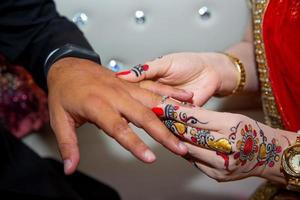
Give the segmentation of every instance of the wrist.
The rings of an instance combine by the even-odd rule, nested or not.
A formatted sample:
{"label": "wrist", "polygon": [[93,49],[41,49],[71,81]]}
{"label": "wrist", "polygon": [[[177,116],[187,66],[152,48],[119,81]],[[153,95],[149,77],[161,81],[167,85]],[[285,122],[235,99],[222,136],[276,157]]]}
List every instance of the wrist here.
{"label": "wrist", "polygon": [[79,78],[85,75],[82,75],[87,72],[91,72],[93,75],[97,71],[103,68],[104,68],[94,62],[87,59],[83,59],[74,57],[66,57],[60,59],[53,63],[48,72],[47,77],[47,82],[49,90],[50,90],[51,86],[58,82],[61,85],[65,84],[70,78],[73,79]]}
{"label": "wrist", "polygon": [[68,43],[52,51],[48,56],[45,61],[44,65],[44,69],[46,76],[51,66],[57,61],[63,58],[70,57],[72,57],[86,59],[93,61],[99,64],[101,64],[100,58],[98,54],[95,52],[89,49],[84,48],[80,46],[74,44],[70,44]]}
{"label": "wrist", "polygon": [[205,53],[204,60],[207,65],[212,67],[216,72],[219,79],[219,86],[216,92],[217,95],[224,96],[231,94],[232,92],[236,87],[238,83],[239,72],[233,62],[225,55],[221,53]]}

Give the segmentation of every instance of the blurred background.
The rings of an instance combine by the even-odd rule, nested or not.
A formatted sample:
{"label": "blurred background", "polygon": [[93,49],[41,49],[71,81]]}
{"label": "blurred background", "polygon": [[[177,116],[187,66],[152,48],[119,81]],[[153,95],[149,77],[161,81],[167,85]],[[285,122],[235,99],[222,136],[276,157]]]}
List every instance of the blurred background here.
{"label": "blurred background", "polygon": [[[187,51],[221,51],[242,39],[246,27],[250,20],[250,8],[248,0],[229,0],[223,1],[215,0],[130,0],[56,0],[57,6],[61,14],[66,16],[80,27],[94,48],[101,55],[102,63],[115,72],[169,53]],[[137,160],[129,153],[122,149],[118,144],[92,125],[86,125],[78,130],[78,134],[81,151],[81,162],[79,169],[97,179],[107,183],[118,190],[124,200],[165,200],[182,199],[187,200],[198,199],[225,200],[223,199],[238,200],[247,199],[263,181],[262,179],[254,178],[228,183],[218,183],[206,176],[182,158],[174,155],[155,142],[143,131],[133,127],[140,136],[154,151],[159,159],[154,164],[146,165]],[[224,99],[213,98],[204,106],[208,109],[235,112],[244,114],[262,121],[262,116],[259,99],[250,96],[252,104],[249,104],[249,96],[238,96]],[[60,159],[54,138],[49,127],[44,133],[32,134],[22,140],[42,156]]]}

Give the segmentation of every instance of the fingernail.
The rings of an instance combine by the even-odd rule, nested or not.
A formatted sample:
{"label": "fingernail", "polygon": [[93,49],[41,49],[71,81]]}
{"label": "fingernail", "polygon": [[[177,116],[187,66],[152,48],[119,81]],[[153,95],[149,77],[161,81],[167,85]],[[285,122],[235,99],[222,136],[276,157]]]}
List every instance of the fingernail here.
{"label": "fingernail", "polygon": [[179,142],[178,146],[181,151],[186,152],[188,151],[188,149],[186,145],[182,142]]}
{"label": "fingernail", "polygon": [[147,71],[149,69],[149,65],[146,64],[145,63],[142,67],[144,71]]}
{"label": "fingernail", "polygon": [[116,77],[117,76],[127,75],[131,73],[131,70],[126,70],[128,71],[124,71],[122,72],[116,73]]}
{"label": "fingernail", "polygon": [[152,107],[152,111],[159,117],[162,117],[164,114],[164,110],[163,109],[158,107],[154,107],[153,109]]}
{"label": "fingernail", "polygon": [[72,165],[72,161],[69,159],[65,160],[64,161],[64,170],[65,174],[67,174]]}
{"label": "fingernail", "polygon": [[155,160],[156,158],[154,154],[149,150],[146,150],[144,154],[144,158],[149,162],[151,162]]}

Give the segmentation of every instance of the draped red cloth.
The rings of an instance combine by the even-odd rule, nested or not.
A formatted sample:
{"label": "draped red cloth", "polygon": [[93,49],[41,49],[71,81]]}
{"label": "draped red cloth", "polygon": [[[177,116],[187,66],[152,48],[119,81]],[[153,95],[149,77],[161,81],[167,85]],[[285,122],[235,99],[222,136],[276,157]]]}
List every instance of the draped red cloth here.
{"label": "draped red cloth", "polygon": [[300,130],[300,0],[270,0],[263,20],[263,36],[268,67],[269,67],[269,77],[277,105],[285,127],[287,130],[294,131]]}

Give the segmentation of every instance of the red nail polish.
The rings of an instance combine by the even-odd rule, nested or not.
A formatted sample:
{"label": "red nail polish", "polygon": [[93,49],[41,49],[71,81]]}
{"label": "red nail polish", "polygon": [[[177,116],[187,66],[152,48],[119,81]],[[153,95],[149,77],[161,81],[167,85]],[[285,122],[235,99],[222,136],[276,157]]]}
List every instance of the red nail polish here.
{"label": "red nail polish", "polygon": [[185,102],[193,104],[193,99],[192,98],[188,100]]}
{"label": "red nail polish", "polygon": [[131,70],[127,70],[129,71],[125,71],[117,73],[116,72],[116,76],[127,75],[131,73]]}
{"label": "red nail polish", "polygon": [[178,110],[180,107],[178,106],[174,106],[174,110]]}
{"label": "red nail polish", "polygon": [[149,69],[149,65],[146,64],[142,66],[143,70],[143,71],[147,71]]}
{"label": "red nail polish", "polygon": [[164,114],[164,110],[163,109],[158,107],[154,107],[153,109],[152,107],[152,111],[159,117],[162,117]]}

